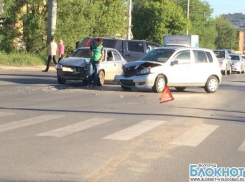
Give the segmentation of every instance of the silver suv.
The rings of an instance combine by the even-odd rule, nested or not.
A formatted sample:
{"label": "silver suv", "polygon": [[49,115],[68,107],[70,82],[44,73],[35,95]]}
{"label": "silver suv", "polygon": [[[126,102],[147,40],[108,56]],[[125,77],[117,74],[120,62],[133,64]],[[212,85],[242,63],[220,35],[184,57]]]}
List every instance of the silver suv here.
{"label": "silver suv", "polygon": [[232,65],[231,58],[227,50],[213,50],[214,53],[218,59],[221,71],[223,75],[228,75],[226,74],[230,75],[232,72]]}

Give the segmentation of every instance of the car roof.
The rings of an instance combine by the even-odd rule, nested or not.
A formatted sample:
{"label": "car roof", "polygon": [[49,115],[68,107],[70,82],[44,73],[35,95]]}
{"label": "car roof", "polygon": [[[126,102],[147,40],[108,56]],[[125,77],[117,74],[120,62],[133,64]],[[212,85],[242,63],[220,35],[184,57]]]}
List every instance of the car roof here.
{"label": "car roof", "polygon": [[[113,48],[103,47],[105,50],[109,50],[107,49],[112,50],[118,51],[117,50]],[[83,49],[90,49],[90,47],[82,47],[78,48],[78,50]]]}
{"label": "car roof", "polygon": [[200,48],[186,47],[178,47],[174,46],[176,47],[159,47],[155,49],[161,49],[176,50],[199,50],[208,51],[212,51],[209,49],[204,48]]}
{"label": "car roof", "polygon": [[138,42],[146,42],[153,43],[160,46],[161,45],[155,42],[145,40],[131,39],[127,40],[129,39],[118,38],[108,37],[85,37],[87,38],[94,39],[98,38],[102,38],[104,40],[122,40],[131,41],[135,42],[133,41]]}

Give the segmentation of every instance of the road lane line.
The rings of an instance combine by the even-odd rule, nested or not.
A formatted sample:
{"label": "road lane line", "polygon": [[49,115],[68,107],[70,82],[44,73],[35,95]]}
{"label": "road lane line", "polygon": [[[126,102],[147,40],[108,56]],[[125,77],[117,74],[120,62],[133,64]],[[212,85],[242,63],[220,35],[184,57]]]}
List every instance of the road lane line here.
{"label": "road lane line", "polygon": [[23,120],[12,122],[6,124],[0,125],[0,132],[3,132],[19,128],[27,126],[36,124],[58,118],[62,117],[64,116],[58,115],[42,115],[44,116],[39,116]]}
{"label": "road lane line", "polygon": [[148,120],[147,120],[144,121],[139,123],[128,128],[122,130],[110,135],[103,138],[103,139],[120,140],[130,140],[152,129],[167,122],[167,121]]}
{"label": "road lane line", "polygon": [[244,141],[240,147],[239,147],[238,151],[245,151],[245,139]]}
{"label": "road lane line", "polygon": [[63,137],[80,131],[85,130],[92,127],[105,123],[109,121],[114,120],[114,118],[94,118],[81,122],[77,123],[64,127],[53,130],[43,133],[36,135],[38,136],[42,136],[59,137]]}
{"label": "road lane line", "polygon": [[2,116],[13,115],[15,113],[10,113],[0,112],[0,116]]}
{"label": "road lane line", "polygon": [[193,127],[193,128],[186,132],[176,139],[174,141],[170,142],[170,144],[181,145],[188,146],[192,146],[194,147],[198,145],[207,138],[210,134],[216,130],[219,126],[213,125],[201,124],[203,125]]}

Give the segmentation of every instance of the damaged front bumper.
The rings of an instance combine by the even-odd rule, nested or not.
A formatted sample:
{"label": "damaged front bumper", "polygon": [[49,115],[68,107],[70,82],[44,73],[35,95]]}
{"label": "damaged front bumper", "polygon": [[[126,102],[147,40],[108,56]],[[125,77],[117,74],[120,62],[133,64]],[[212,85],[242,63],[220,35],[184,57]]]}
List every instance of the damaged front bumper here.
{"label": "damaged front bumper", "polygon": [[126,77],[122,75],[116,75],[115,77],[115,81],[121,85],[126,87],[133,88],[152,88],[154,86],[155,78],[156,78],[155,74],[149,74],[145,75],[141,75],[137,76]]}

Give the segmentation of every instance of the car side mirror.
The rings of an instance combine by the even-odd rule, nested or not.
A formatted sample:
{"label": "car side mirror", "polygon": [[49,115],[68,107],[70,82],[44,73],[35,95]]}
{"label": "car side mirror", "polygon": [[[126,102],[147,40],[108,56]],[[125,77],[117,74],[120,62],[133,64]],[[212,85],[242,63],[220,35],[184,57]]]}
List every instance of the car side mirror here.
{"label": "car side mirror", "polygon": [[178,61],[176,60],[172,62],[171,61],[171,66],[177,65],[178,63]]}

